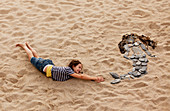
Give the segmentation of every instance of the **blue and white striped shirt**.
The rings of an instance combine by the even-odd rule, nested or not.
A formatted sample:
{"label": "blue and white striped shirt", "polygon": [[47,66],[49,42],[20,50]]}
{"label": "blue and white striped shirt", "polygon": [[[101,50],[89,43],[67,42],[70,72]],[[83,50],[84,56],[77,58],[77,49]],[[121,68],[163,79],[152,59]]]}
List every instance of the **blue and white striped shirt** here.
{"label": "blue and white striped shirt", "polygon": [[59,67],[53,66],[51,71],[52,75],[52,79],[58,81],[65,81],[71,78],[70,74],[74,74],[75,72],[69,67]]}

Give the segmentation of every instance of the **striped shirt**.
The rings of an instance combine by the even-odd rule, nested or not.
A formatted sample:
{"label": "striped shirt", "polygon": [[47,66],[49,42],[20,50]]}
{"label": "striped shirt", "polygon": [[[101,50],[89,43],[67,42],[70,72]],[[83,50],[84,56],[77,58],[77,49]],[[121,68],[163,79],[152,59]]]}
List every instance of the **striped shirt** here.
{"label": "striped shirt", "polygon": [[71,78],[70,74],[74,74],[75,72],[69,67],[59,67],[53,66],[51,71],[52,75],[52,79],[58,81],[65,81]]}

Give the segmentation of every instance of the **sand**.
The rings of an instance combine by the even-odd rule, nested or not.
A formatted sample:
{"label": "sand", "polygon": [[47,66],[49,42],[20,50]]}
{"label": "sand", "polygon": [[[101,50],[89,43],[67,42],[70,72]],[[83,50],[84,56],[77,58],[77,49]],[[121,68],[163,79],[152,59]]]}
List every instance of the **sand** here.
{"label": "sand", "polygon": [[[0,84],[0,110],[3,111],[168,111],[170,104],[170,30],[170,0],[82,0],[1,0],[0,3]],[[148,74],[142,77],[131,80],[125,80],[117,84],[109,84],[113,79],[109,74],[109,72],[114,72],[120,74],[124,74],[132,70],[132,62],[124,59],[122,54],[119,51],[118,44],[121,40],[122,35],[127,33],[136,33],[140,35],[142,34],[152,37],[150,38],[158,42],[158,47],[154,50],[150,48],[149,49],[151,53],[157,55],[157,58],[146,57],[149,59],[148,68]],[[96,76],[101,75],[105,77],[105,81],[101,83],[76,79],[72,79],[65,82],[54,81],[50,78],[47,78],[42,74],[30,63],[24,50],[14,46],[18,43],[24,43],[27,42],[39,53],[40,57],[52,59],[56,66],[66,66],[73,59],[78,59],[83,63],[84,67],[83,72],[92,76]]]}

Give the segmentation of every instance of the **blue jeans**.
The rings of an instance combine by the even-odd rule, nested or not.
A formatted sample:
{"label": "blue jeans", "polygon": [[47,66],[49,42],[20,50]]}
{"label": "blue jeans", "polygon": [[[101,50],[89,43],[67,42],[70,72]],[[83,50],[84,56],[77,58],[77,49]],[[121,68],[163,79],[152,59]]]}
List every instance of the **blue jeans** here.
{"label": "blue jeans", "polygon": [[47,59],[45,59],[32,57],[30,61],[39,71],[45,74],[45,72],[43,72],[43,68],[47,65],[50,64],[48,65],[53,65],[55,64],[51,61],[53,60]]}

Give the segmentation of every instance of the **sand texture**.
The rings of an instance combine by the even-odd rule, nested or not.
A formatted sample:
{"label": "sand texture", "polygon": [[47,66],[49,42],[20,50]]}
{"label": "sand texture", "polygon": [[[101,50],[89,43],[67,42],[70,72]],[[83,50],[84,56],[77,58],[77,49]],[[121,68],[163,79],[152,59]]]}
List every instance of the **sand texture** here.
{"label": "sand texture", "polygon": [[[0,110],[3,111],[169,111],[170,109],[170,0],[0,0]],[[125,74],[132,70],[132,62],[124,59],[122,54],[119,51],[118,44],[121,40],[122,35],[133,32],[140,35],[142,34],[152,37],[150,38],[158,42],[158,47],[154,50],[150,48],[149,49],[151,53],[157,55],[157,59],[147,56],[149,60],[148,67],[148,74],[139,78],[135,78],[134,80],[125,80],[117,84],[109,84],[113,79],[109,74],[109,72],[114,72],[120,74]],[[76,79],[71,79],[65,82],[54,81],[50,78],[47,78],[42,74],[30,63],[24,50],[14,46],[18,43],[24,43],[27,42],[39,53],[40,57],[52,59],[56,66],[66,66],[73,59],[78,59],[83,63],[84,67],[83,72],[92,76],[104,75],[105,81],[101,83]]]}

